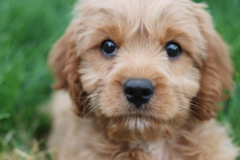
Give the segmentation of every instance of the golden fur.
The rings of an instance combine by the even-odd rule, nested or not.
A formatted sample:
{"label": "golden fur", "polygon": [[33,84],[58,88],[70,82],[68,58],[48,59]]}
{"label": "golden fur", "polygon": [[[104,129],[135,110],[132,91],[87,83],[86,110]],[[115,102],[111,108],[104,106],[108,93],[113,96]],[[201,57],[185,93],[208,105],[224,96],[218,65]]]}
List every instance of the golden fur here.
{"label": "golden fur", "polygon": [[[238,150],[232,143],[225,128],[220,126],[213,118],[215,117],[217,103],[225,99],[224,90],[231,90],[233,86],[232,77],[233,72],[226,45],[214,29],[211,18],[204,9],[205,5],[194,3],[188,0],[114,0],[110,1],[104,0],[86,0],[77,4],[74,13],[74,18],[65,33],[52,49],[50,56],[50,65],[57,78],[57,83],[53,88],[66,90],[56,93],[53,102],[53,130],[49,140],[49,146],[56,149],[55,155],[57,159],[116,160],[233,160],[237,155]],[[127,101],[122,92],[122,86],[128,78],[142,78],[149,79],[155,87],[155,94],[143,109],[137,110]],[[107,58],[102,55],[99,48],[102,42],[109,39],[113,40],[119,49],[116,56],[112,58]],[[176,59],[170,60],[164,48],[169,41],[177,42],[183,48],[183,54]]]}

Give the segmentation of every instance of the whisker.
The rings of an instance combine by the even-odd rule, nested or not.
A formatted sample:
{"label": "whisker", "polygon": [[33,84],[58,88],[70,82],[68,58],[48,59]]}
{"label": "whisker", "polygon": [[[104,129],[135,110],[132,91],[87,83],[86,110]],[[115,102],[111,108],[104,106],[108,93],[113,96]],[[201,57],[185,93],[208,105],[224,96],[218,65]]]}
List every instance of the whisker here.
{"label": "whisker", "polygon": [[195,111],[190,108],[190,111],[197,115],[203,120],[206,120],[204,118]]}
{"label": "whisker", "polygon": [[[196,102],[192,103],[191,102],[191,106],[195,108],[199,109],[205,113],[208,114],[207,111],[206,111],[202,108],[207,108],[203,106],[202,105],[197,103],[198,104],[193,104]],[[199,106],[200,106],[200,107],[199,108]]]}

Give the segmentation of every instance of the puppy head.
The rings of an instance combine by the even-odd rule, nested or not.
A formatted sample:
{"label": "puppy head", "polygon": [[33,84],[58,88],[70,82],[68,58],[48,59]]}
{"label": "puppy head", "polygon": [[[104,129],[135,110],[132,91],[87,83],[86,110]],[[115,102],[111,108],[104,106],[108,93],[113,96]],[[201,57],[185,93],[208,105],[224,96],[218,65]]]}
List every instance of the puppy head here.
{"label": "puppy head", "polygon": [[197,117],[202,120],[207,120],[215,116],[215,106],[221,99],[222,89],[230,89],[232,85],[232,69],[225,44],[214,29],[209,15],[203,8],[204,4],[196,4],[187,0],[152,0],[148,1],[132,0],[122,0],[106,1],[89,0],[76,4],[75,17],[63,36],[54,46],[50,55],[50,65],[57,78],[56,89],[64,88],[68,91],[76,105],[78,115],[92,118],[106,129],[110,137],[116,140],[153,140],[160,136],[171,136],[177,128],[184,124],[192,117]]}

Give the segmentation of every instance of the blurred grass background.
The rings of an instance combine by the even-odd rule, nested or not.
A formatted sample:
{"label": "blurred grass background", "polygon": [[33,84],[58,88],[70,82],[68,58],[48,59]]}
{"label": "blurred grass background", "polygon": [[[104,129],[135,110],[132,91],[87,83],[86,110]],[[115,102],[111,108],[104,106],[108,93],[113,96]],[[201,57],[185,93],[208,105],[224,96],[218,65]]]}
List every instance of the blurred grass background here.
{"label": "blurred grass background", "polygon": [[[0,3],[0,159],[6,160],[15,159],[52,159],[50,151],[44,150],[46,137],[49,131],[50,126],[50,117],[46,114],[41,112],[42,107],[47,100],[49,100],[52,91],[50,86],[52,82],[50,74],[46,64],[48,53],[51,47],[64,31],[71,19],[71,12],[75,0],[1,0]],[[224,105],[224,109],[219,115],[218,120],[231,123],[232,127],[232,135],[236,144],[240,147],[240,91],[239,87],[240,83],[240,19],[240,0],[204,0],[209,6],[209,10],[213,17],[215,24],[217,30],[228,43],[231,47],[231,55],[236,71],[234,77],[236,84],[236,88],[232,96]],[[202,2],[202,0],[194,0],[198,2]]]}

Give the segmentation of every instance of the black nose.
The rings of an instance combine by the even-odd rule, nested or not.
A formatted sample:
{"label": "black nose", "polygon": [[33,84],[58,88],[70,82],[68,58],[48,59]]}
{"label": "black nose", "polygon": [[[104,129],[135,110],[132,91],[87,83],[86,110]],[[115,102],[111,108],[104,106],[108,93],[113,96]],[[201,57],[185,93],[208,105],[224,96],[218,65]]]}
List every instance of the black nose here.
{"label": "black nose", "polygon": [[133,103],[138,108],[140,108],[142,104],[144,104],[148,102],[153,95],[154,93],[154,88],[151,82],[152,81],[150,81],[146,79],[135,79],[131,78],[126,81],[123,86],[123,91],[125,95],[129,102]]}

